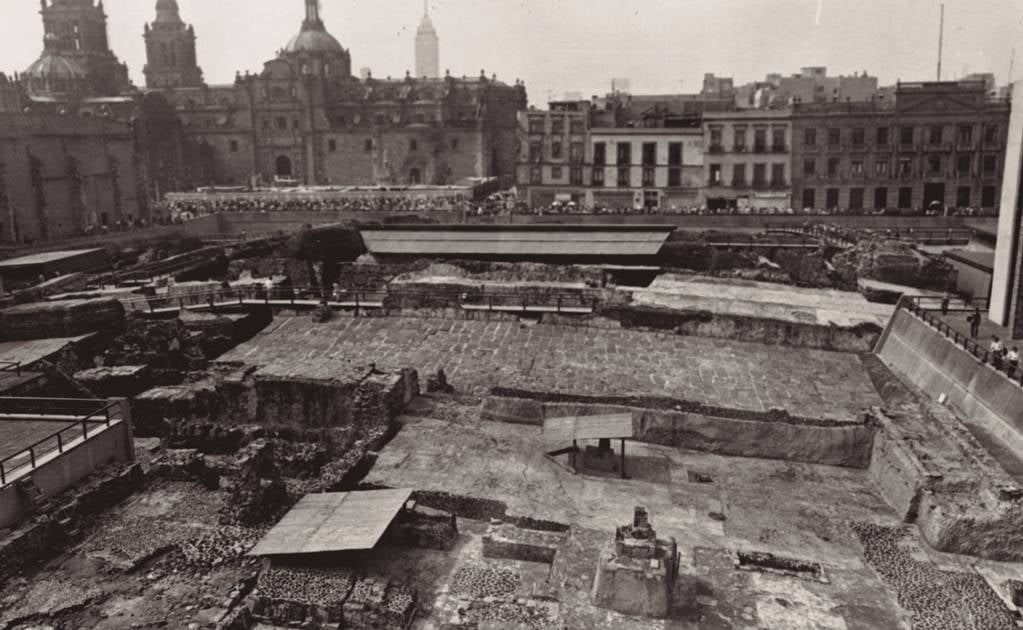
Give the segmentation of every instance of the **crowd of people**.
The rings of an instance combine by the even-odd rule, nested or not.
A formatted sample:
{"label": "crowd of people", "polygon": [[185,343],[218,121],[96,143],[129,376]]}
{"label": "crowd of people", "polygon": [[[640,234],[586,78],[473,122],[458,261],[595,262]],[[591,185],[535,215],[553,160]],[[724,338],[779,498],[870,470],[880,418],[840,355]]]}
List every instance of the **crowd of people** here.
{"label": "crowd of people", "polygon": [[[923,208],[900,210],[886,209],[800,208],[766,206],[750,207],[716,207],[688,205],[654,206],[641,208],[603,205],[588,206],[574,202],[554,202],[549,204],[526,209],[525,212],[537,215],[589,214],[606,215],[730,215],[795,215],[818,216],[880,216],[885,215],[908,216],[941,216],[946,213],[945,209],[933,208]],[[979,216],[980,212],[973,208],[949,208],[947,214],[951,216]]]}
{"label": "crowd of people", "polygon": [[493,214],[506,209],[502,199],[473,200],[457,196],[401,196],[389,195],[383,196],[283,198],[267,197],[212,197],[200,199],[165,201],[159,204],[156,210],[159,215],[186,220],[210,214],[242,212],[380,212],[398,214],[410,214],[434,212],[455,212],[477,214]]}

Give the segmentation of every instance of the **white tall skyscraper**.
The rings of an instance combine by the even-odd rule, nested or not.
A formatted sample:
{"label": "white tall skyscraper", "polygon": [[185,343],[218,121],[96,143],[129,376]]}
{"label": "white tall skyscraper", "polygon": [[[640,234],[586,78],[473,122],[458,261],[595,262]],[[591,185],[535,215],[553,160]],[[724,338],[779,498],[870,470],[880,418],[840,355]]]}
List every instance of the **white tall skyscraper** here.
{"label": "white tall skyscraper", "polygon": [[424,15],[417,32],[415,43],[415,76],[434,78],[440,76],[439,51],[439,40],[438,36],[428,12],[428,0],[424,0]]}

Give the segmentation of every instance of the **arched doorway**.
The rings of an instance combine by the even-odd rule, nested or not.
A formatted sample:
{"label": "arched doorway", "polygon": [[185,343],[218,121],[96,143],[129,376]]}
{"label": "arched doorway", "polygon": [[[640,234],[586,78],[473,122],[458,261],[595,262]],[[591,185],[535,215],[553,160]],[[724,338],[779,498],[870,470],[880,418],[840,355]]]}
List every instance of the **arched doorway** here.
{"label": "arched doorway", "polygon": [[409,183],[415,185],[422,183],[422,179],[421,172],[419,168],[412,168],[409,173]]}
{"label": "arched doorway", "polygon": [[289,178],[293,175],[292,163],[291,159],[283,155],[281,155],[276,158],[275,165],[275,172],[278,177],[284,177]]}

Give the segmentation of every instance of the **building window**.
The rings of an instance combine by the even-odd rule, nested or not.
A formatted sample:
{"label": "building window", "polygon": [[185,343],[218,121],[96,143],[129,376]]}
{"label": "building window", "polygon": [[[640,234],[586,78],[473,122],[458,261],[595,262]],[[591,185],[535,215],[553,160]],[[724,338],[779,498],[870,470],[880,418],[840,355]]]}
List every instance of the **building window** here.
{"label": "building window", "polygon": [[914,141],[914,128],[911,126],[901,126],[900,129],[900,145],[912,145]]}
{"label": "building window", "polygon": [[644,208],[651,209],[659,207],[660,198],[659,191],[644,191]]}
{"label": "building window", "polygon": [[767,184],[766,173],[766,165],[761,163],[753,164],[753,186],[764,186]]}
{"label": "building window", "polygon": [[849,209],[855,210],[859,210],[863,208],[864,194],[864,188],[850,188],[849,205]]}
{"label": "building window", "polygon": [[574,164],[582,163],[584,160],[584,144],[577,142],[570,143],[570,161]]}
{"label": "building window", "polygon": [[582,120],[572,120],[570,123],[570,133],[573,135],[585,135],[585,129],[584,124]]}
{"label": "building window", "polygon": [[618,187],[631,187],[631,169],[627,167],[621,167],[617,169],[617,183]]}
{"label": "building window", "polygon": [[772,129],[772,151],[777,152],[782,152],[786,151],[785,129],[779,129]]}
{"label": "building window", "polygon": [[298,130],[300,125],[298,118],[294,118],[292,122],[293,124],[293,129]]}
{"label": "building window", "polygon": [[542,162],[543,155],[542,152],[542,142],[534,140],[530,142],[529,149],[529,162],[534,163],[538,163]]}
{"label": "building window", "polygon": [[543,183],[542,171],[542,167],[531,167],[530,172],[530,180],[531,184],[539,185]]}
{"label": "building window", "polygon": [[722,150],[723,144],[722,129],[715,127],[710,129],[710,152],[717,152]]}
{"label": "building window", "polygon": [[720,185],[722,184],[722,164],[710,164],[710,171],[709,184],[713,186]]}
{"label": "building window", "polygon": [[783,186],[786,184],[785,179],[785,164],[773,164],[771,167],[771,186]]}
{"label": "building window", "polygon": [[876,144],[879,146],[887,146],[889,143],[889,129],[886,127],[878,127],[876,130]]}
{"label": "building window", "polygon": [[632,162],[632,145],[628,142],[620,142],[616,144],[617,156],[617,164],[622,165],[630,165]]}
{"label": "building window", "polygon": [[816,208],[816,193],[815,189],[811,188],[804,188],[802,194],[802,207],[809,209]]}
{"label": "building window", "polygon": [[912,199],[913,187],[900,187],[898,193],[898,209],[908,209],[912,207]]}
{"label": "building window", "polygon": [[263,118],[262,121],[262,127],[264,131],[269,130],[270,126],[270,122],[268,118]]}
{"label": "building window", "polygon": [[231,139],[229,143],[230,152],[235,153],[237,153],[239,149],[239,145],[237,140],[236,140]]}
{"label": "building window", "polygon": [[932,125],[929,129],[929,144],[934,145],[940,145],[943,141],[943,126],[939,125]]}
{"label": "building window", "polygon": [[840,158],[832,157],[827,159],[827,175],[830,177],[834,177],[838,176],[840,168]]}
{"label": "building window", "polygon": [[416,139],[410,139],[409,144],[409,148],[411,152],[414,152],[418,151],[418,140]]}
{"label": "building window", "polygon": [[887,188],[881,187],[875,189],[874,194],[874,209],[882,209],[887,207],[887,195],[888,193]]}
{"label": "building window", "polygon": [[277,117],[275,121],[276,126],[278,130],[287,130],[287,119],[284,117]]}
{"label": "building window", "polygon": [[735,164],[733,167],[732,187],[739,187],[746,186],[746,164]]}
{"label": "building window", "polygon": [[595,165],[606,165],[606,143],[602,142],[594,143],[594,148],[593,161]]}
{"label": "building window", "polygon": [[605,176],[604,168],[594,168],[592,171],[592,182],[593,186],[603,186],[605,183]]}
{"label": "building window", "polygon": [[803,162],[803,174],[809,176],[816,174],[816,159],[812,158],[805,158]]}
{"label": "building window", "polygon": [[899,157],[899,169],[898,173],[900,177],[907,177],[912,175],[912,158],[904,157]]}
{"label": "building window", "polygon": [[839,204],[839,188],[828,188],[826,191],[826,208],[830,210],[838,208]]}
{"label": "building window", "polygon": [[804,146],[816,146],[817,130],[813,128],[809,128],[804,130]]}
{"label": "building window", "polygon": [[841,141],[841,129],[837,128],[829,128],[828,131],[828,145],[832,147],[840,146]]}
{"label": "building window", "polygon": [[970,206],[971,190],[971,186],[961,186],[957,188],[956,203],[957,207],[962,208]]}
{"label": "building window", "polygon": [[529,133],[534,134],[543,134],[545,125],[543,117],[534,117],[529,117],[528,127]]}
{"label": "building window", "polygon": [[982,195],[981,206],[984,208],[994,208],[996,201],[996,186],[984,186],[982,189]]}
{"label": "building window", "polygon": [[973,142],[973,132],[974,128],[973,125],[959,125],[958,130],[958,141],[960,146],[970,146]]}
{"label": "building window", "polygon": [[570,167],[570,183],[573,185],[579,186],[583,185],[583,172],[581,167],[577,166]]}
{"label": "building window", "polygon": [[746,139],[747,135],[745,129],[735,129],[734,134],[734,150],[737,152],[742,152],[746,151],[747,143]]}
{"label": "building window", "polygon": [[861,127],[857,127],[852,129],[851,137],[852,139],[852,144],[857,147],[859,147],[865,144],[865,129]]}
{"label": "building window", "polygon": [[859,176],[863,174],[863,160],[852,160],[851,163],[851,167],[850,169],[853,176]]}
{"label": "building window", "polygon": [[336,117],[336,125],[339,127],[345,127],[346,125],[346,117],[342,115]]}
{"label": "building window", "polygon": [[655,185],[655,168],[644,168],[642,171],[642,185],[645,187],[651,187]]}
{"label": "building window", "polygon": [[957,171],[960,176],[967,176],[970,174],[972,165],[972,159],[970,155],[960,155],[957,159]]}
{"label": "building window", "polygon": [[984,125],[984,142],[988,145],[995,145],[998,141],[998,135],[999,129],[998,125],[990,124]]}
{"label": "building window", "polygon": [[983,158],[982,167],[984,175],[995,175],[997,170],[997,155],[984,155]]}
{"label": "building window", "polygon": [[879,159],[875,161],[875,175],[878,177],[885,177],[888,175],[889,167],[889,163],[887,159]]}
{"label": "building window", "polygon": [[680,142],[670,142],[668,145],[668,162],[669,166],[682,166],[683,144]]}
{"label": "building window", "polygon": [[654,166],[657,164],[656,153],[657,147],[656,143],[642,143],[642,164],[645,166]]}
{"label": "building window", "polygon": [[563,158],[562,143],[559,141],[553,141],[551,147],[551,155],[552,159],[559,160]]}
{"label": "building window", "polygon": [[754,151],[762,153],[766,151],[767,147],[767,129],[754,129]]}
{"label": "building window", "polygon": [[329,139],[328,142],[328,151],[331,152],[336,152],[337,148],[337,143],[336,139]]}
{"label": "building window", "polygon": [[563,135],[564,131],[564,118],[560,116],[552,117],[552,122],[551,131],[552,135]]}
{"label": "building window", "polygon": [[561,180],[563,174],[561,166],[553,166],[551,170],[551,176],[553,180]]}
{"label": "building window", "polygon": [[373,151],[373,141],[372,139],[368,139],[364,141],[364,151],[369,152]]}
{"label": "building window", "polygon": [[682,186],[681,168],[670,168],[668,174],[668,186],[674,188],[678,188]]}
{"label": "building window", "polygon": [[450,146],[452,150],[457,150],[459,147],[459,141],[457,138],[453,138],[450,142]]}
{"label": "building window", "polygon": [[929,174],[936,175],[942,173],[943,160],[941,155],[929,155],[928,158],[928,170]]}

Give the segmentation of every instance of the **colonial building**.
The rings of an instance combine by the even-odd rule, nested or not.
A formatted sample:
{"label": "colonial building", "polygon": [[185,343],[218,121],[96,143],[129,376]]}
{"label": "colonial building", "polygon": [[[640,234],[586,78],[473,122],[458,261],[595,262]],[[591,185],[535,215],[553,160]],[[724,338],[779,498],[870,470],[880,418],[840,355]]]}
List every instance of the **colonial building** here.
{"label": "colonial building", "polygon": [[[409,75],[402,79],[353,78],[350,53],[326,30],[317,0],[305,0],[306,15],[299,31],[259,73],[239,75],[233,84],[184,87],[158,87],[154,90],[178,112],[188,144],[196,146],[201,184],[247,184],[253,181],[314,184],[445,184],[471,177],[505,177],[510,181],[515,172],[516,113],[526,105],[526,92],[522,84],[508,85],[481,74],[475,78],[436,77],[420,78]],[[159,0],[157,23],[171,21],[177,15],[173,0]],[[150,57],[148,68],[162,68],[163,59]],[[148,41],[155,41],[154,28],[147,32]],[[149,50],[159,58],[162,47]]]}
{"label": "colonial building", "polygon": [[518,169],[519,194],[533,207],[548,206],[556,202],[619,209],[662,208],[698,205],[703,165],[703,139],[698,120],[664,116],[647,118],[648,125],[635,125],[636,121],[587,101],[552,102],[548,111],[529,110],[520,114],[521,145]]}
{"label": "colonial building", "polygon": [[419,78],[435,78],[440,76],[439,49],[439,38],[429,14],[428,5],[428,0],[424,0],[424,15],[418,28],[415,40],[415,76]]}
{"label": "colonial building", "polygon": [[0,113],[0,243],[23,243],[79,236],[89,227],[109,226],[149,217],[145,199],[138,194],[140,175],[136,169],[135,140],[132,130],[127,124],[102,118],[42,113],[31,114]]}
{"label": "colonial building", "polygon": [[867,209],[902,209],[971,208],[993,210],[999,201],[1009,113],[1009,101],[992,99],[983,81],[904,83],[898,84],[894,102],[795,104],[792,121],[795,132],[792,155],[794,203],[800,207],[858,210]]}
{"label": "colonial building", "polygon": [[712,209],[735,208],[789,208],[791,200],[790,150],[792,138],[791,110],[750,109],[706,113],[703,117],[703,129],[706,155],[704,159],[703,194],[707,206]]}

